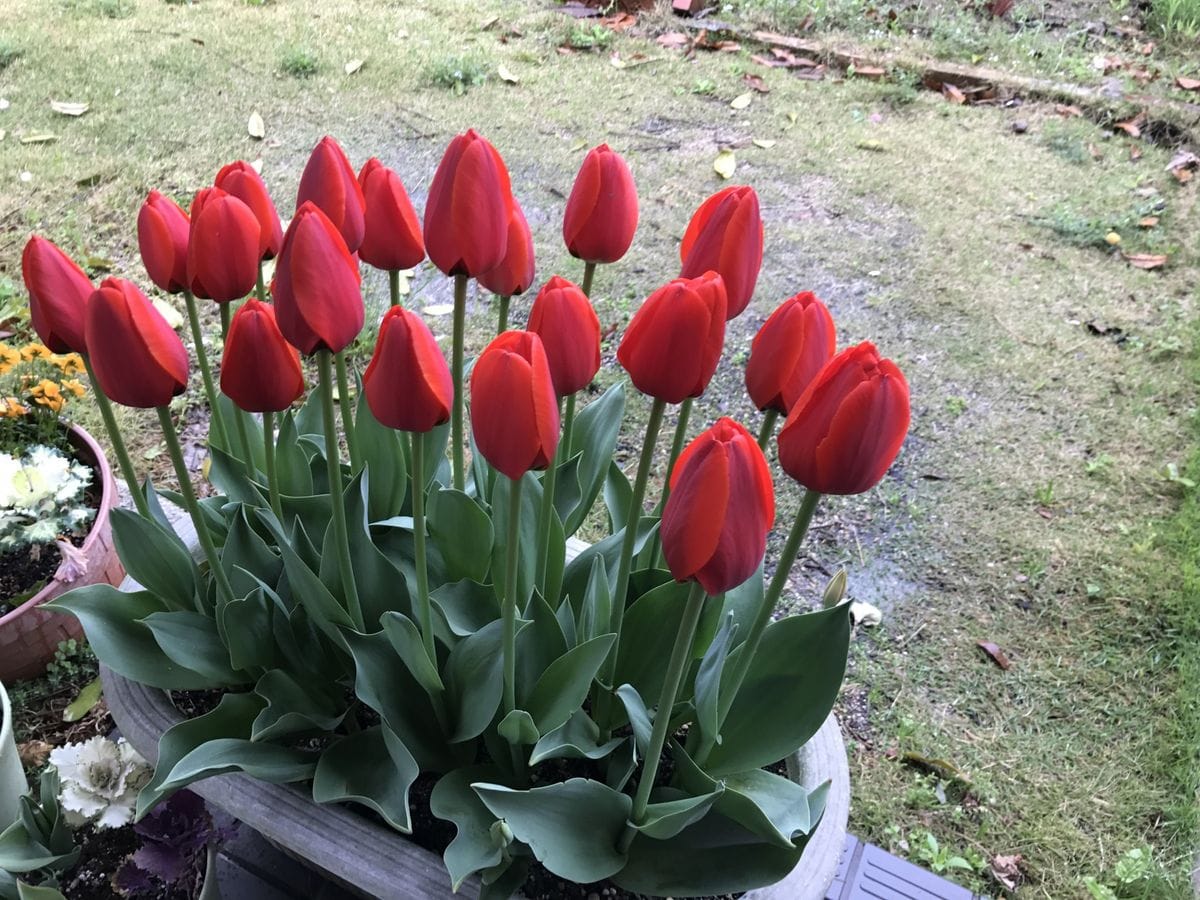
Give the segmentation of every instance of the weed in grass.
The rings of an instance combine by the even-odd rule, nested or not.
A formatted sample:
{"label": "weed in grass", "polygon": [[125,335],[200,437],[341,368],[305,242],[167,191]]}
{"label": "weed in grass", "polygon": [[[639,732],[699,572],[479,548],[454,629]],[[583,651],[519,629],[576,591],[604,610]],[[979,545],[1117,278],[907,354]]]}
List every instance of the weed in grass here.
{"label": "weed in grass", "polygon": [[134,0],[61,0],[64,9],[70,13],[116,19],[126,18],[133,15],[136,9]]}
{"label": "weed in grass", "polygon": [[1085,470],[1088,475],[1094,475],[1102,473],[1108,470],[1113,465],[1114,461],[1112,457],[1106,453],[1101,453],[1098,455],[1090,458],[1085,461]]}
{"label": "weed in grass", "polygon": [[958,396],[953,396],[946,399],[945,404],[945,408],[948,414],[953,418],[957,418],[967,411],[968,407],[968,402],[965,398]]}
{"label": "weed in grass", "polygon": [[714,80],[706,78],[702,78],[696,80],[691,89],[690,93],[700,96],[710,96],[716,93],[717,88],[717,84]]}
{"label": "weed in grass", "polygon": [[1165,37],[1190,42],[1200,39],[1200,0],[1150,0],[1150,10],[1146,17],[1147,23],[1152,29],[1156,29]]}
{"label": "weed in grass", "polygon": [[1037,488],[1034,493],[1035,500],[1039,506],[1045,507],[1049,507],[1053,505],[1055,501],[1055,492],[1053,479],[1045,484]]}
{"label": "weed in grass", "polygon": [[1050,122],[1045,129],[1042,136],[1042,143],[1052,152],[1064,159],[1076,165],[1083,165],[1091,161],[1091,155],[1080,130]]}
{"label": "weed in grass", "polygon": [[308,78],[317,74],[320,69],[320,61],[315,52],[305,46],[293,45],[284,48],[280,56],[279,64],[281,71],[292,77],[299,78]]}
{"label": "weed in grass", "polygon": [[470,88],[485,83],[488,69],[474,57],[452,56],[435,61],[429,68],[429,79],[433,84],[450,90],[457,95],[462,95]]}
{"label": "weed in grass", "polygon": [[574,24],[569,29],[566,40],[566,45],[573,49],[601,51],[607,50],[612,44],[614,36],[613,31],[600,25],[592,25]]}
{"label": "weed in grass", "polygon": [[19,46],[5,39],[0,39],[0,73],[4,70],[19,58],[20,58],[23,52]]}

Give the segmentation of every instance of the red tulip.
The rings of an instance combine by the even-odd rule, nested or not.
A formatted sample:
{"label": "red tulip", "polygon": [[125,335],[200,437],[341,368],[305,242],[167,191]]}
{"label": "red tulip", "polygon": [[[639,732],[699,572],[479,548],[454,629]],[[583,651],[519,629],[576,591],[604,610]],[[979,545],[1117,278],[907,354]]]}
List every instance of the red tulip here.
{"label": "red tulip", "polygon": [[233,316],[226,339],[220,374],[220,389],[240,408],[249,412],[280,412],[287,409],[304,393],[304,381],[298,352],[286,342],[278,327],[274,310],[271,306],[251,297]]}
{"label": "red tulip", "polygon": [[532,284],[534,277],[534,251],[531,233],[525,217],[519,205],[514,198],[508,227],[505,257],[499,266],[477,276],[480,285],[499,296],[512,296],[524,293]]}
{"label": "red tulip", "polygon": [[778,440],[780,465],[790,476],[810,490],[830,494],[855,494],[867,491],[881,480],[899,452],[910,423],[909,389],[903,374],[890,360],[881,359],[873,343],[863,342],[836,355],[792,406]]}
{"label": "red tulip", "polygon": [[351,343],[361,330],[364,320],[360,272],[340,233],[321,209],[307,201],[298,211],[286,232],[271,287],[279,328],[288,341],[306,355],[322,349],[339,352]]}
{"label": "red tulip", "polygon": [[546,468],[553,460],[559,440],[559,412],[547,358],[540,338],[529,331],[507,331],[495,338],[477,359],[471,375],[471,415],[474,439],[479,451],[492,466],[511,479],[518,480],[529,470]]}
{"label": "red tulip", "polygon": [[187,275],[192,293],[198,297],[212,299],[218,302],[230,302],[244,297],[254,289],[258,279],[260,226],[253,212],[245,203],[218,188],[209,188],[198,191],[191,208],[187,263]]}
{"label": "red tulip", "polygon": [[771,409],[785,413],[836,352],[836,335],[834,321],[826,306],[811,292],[802,292],[784,301],[766,321],[754,338],[745,375],[747,388],[752,400],[760,410]]}
{"label": "red tulip", "polygon": [[365,223],[364,236],[359,249],[359,256],[370,265],[386,270],[403,270],[413,268],[424,259],[425,251],[419,222],[409,197],[399,176],[376,158],[370,158],[361,170],[358,178],[365,200]]}
{"label": "red tulip", "polygon": [[763,259],[763,227],[757,195],[753,188],[742,186],[723,189],[710,197],[697,209],[689,223],[680,247],[683,277],[694,277],[709,269],[719,272],[725,281],[728,298],[727,317],[733,319],[745,309],[752,296]]}
{"label": "red tulip", "polygon": [[624,159],[604,143],[588,152],[581,167],[568,200],[563,225],[563,238],[572,256],[594,263],[612,263],[623,257],[631,245],[638,222],[638,200],[632,176]]}
{"label": "red tulip", "polygon": [[445,274],[477,277],[499,266],[505,258],[513,201],[508,173],[502,158],[493,146],[472,129],[454,138],[448,146],[430,186],[425,212],[424,225],[426,248],[430,260]]}
{"label": "red tulip", "polygon": [[356,252],[363,241],[365,229],[365,201],[362,189],[344,151],[332,137],[326,136],[314,147],[301,177],[296,204],[298,210],[307,202],[312,202],[322,210],[341,234],[349,251]]}
{"label": "red tulip", "polygon": [[190,225],[188,214],[173,200],[152,189],[139,212],[137,226],[139,248],[146,271],[154,284],[167,293],[178,293],[188,288],[187,266]]}
{"label": "red tulip", "polygon": [[752,436],[738,422],[723,417],[689,444],[677,459],[670,481],[671,490],[661,521],[662,548],[669,568],[676,581],[697,580],[707,593],[713,596],[737,587],[753,574],[764,557],[767,535],[773,523],[775,513],[772,481],[765,457]]}
{"label": "red tulip", "polygon": [[223,167],[216,176],[215,186],[238,198],[249,207],[260,225],[259,253],[261,259],[269,259],[278,255],[282,245],[282,227],[276,208],[261,177],[253,167],[244,161],[237,161]]}
{"label": "red tulip", "polygon": [[100,389],[112,400],[128,407],[149,408],[167,405],[173,397],[186,391],[189,366],[187,353],[181,340],[139,288],[131,282],[120,278],[107,278],[88,298],[86,304],[86,331],[90,338],[87,349]]}
{"label": "red tulip", "polygon": [[618,361],[627,371],[638,390],[665,402],[678,403],[690,396],[697,397],[703,393],[719,362],[723,343],[726,319],[726,300],[721,278],[716,273],[706,272],[701,278],[678,278],[655,291],[634,314],[618,349]]}
{"label": "red tulip", "polygon": [[450,420],[453,397],[453,385],[448,365],[431,331],[419,315],[401,307],[393,307],[383,316],[374,353],[364,375],[364,392],[372,413],[379,422],[392,429],[423,433]]}
{"label": "red tulip", "polygon": [[561,398],[584,389],[592,380],[600,368],[600,328],[598,318],[587,297],[579,287],[558,276],[553,276],[542,288],[535,299],[529,315],[528,330],[539,335],[545,348],[556,393]]}
{"label": "red tulip", "polygon": [[28,240],[22,255],[22,274],[30,300],[30,316],[33,327],[44,345],[55,353],[87,352],[85,337],[85,304],[94,287],[80,267],[52,242],[35,235]]}

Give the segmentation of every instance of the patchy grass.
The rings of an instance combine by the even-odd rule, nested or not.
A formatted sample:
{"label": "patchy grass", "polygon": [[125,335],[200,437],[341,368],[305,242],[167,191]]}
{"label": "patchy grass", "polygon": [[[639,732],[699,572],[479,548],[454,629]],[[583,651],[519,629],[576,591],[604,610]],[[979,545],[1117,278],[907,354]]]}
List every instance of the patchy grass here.
{"label": "patchy grass", "polygon": [[308,78],[317,74],[321,68],[320,59],[314,51],[305,46],[290,46],[284,48],[280,56],[280,69],[283,73],[295,78]]}
{"label": "patchy grass", "polygon": [[429,68],[429,79],[433,84],[450,90],[454,93],[460,95],[470,88],[483,84],[487,78],[487,67],[474,57],[452,56],[434,62]]}
{"label": "patchy grass", "polygon": [[1200,37],[1200,0],[1151,0],[1147,20],[1149,25],[1168,38],[1178,40],[1185,43],[1197,41]]}
{"label": "patchy grass", "polygon": [[[1111,137],[1085,121],[1067,126],[1103,152],[1073,162],[1051,145],[1063,122],[1053,109],[959,107],[917,90],[897,104],[894,86],[862,79],[812,84],[764,68],[769,92],[741,111],[727,106],[753,67],[746,52],[679,58],[644,40],[616,34],[607,53],[557,53],[573,24],[538,5],[464,0],[413,7],[362,3],[351,10],[313,0],[259,6],[228,0],[180,6],[142,1],[128,19],[81,18],[68,6],[8,0],[8,36],[26,55],[6,73],[5,139],[0,150],[0,277],[18,281],[20,249],[30,230],[46,234],[78,258],[101,257],[146,287],[133,231],[137,208],[151,186],[184,200],[232,158],[263,159],[263,176],[287,217],[308,150],[326,132],[338,137],[357,166],[374,154],[399,171],[419,209],[446,141],[475,125],[503,152],[536,240],[539,279],[582,272],[561,247],[560,216],[585,147],[606,141],[629,158],[642,195],[642,226],[628,258],[598,271],[594,289],[610,367],[620,331],[643,297],[678,271],[678,240],[695,205],[722,184],[710,169],[719,147],[736,147],[737,180],[760,191],[767,231],[766,261],[754,303],[730,328],[725,362],[693,415],[693,432],[722,413],[760,424],[744,397],[743,366],[752,336],[780,299],[807,288],[830,302],[844,344],[871,338],[910,375],[915,427],[898,464],[879,489],[859,498],[826,498],[788,596],[794,606],[812,605],[837,567],[848,567],[851,595],[882,607],[885,625],[858,636],[840,710],[853,769],[852,829],[977,889],[998,892],[986,871],[995,855],[1023,856],[1022,898],[1086,897],[1085,877],[1124,890],[1117,868],[1132,850],[1144,850],[1154,897],[1183,896],[1196,832],[1197,628],[1193,581],[1179,587],[1182,552],[1197,541],[1193,492],[1162,474],[1171,462],[1196,481],[1184,448],[1194,444],[1192,350],[1198,226],[1193,187],[1181,187],[1164,173],[1168,151]],[[429,72],[451,55],[506,65],[520,84],[491,79],[456,97],[430,81]],[[169,482],[152,415],[122,411],[137,465]],[[1172,256],[1164,271],[1139,272],[1094,239],[1101,226]],[[176,403],[195,468],[204,458],[199,385]],[[446,304],[449,284],[426,264],[415,273],[410,303],[418,309]],[[495,318],[490,297],[469,297],[469,354],[484,346]],[[323,66],[309,78],[285,77],[278,61],[293,46],[319,47]],[[620,449],[627,464],[636,451],[647,405],[635,397]],[[387,305],[386,278],[365,272],[368,323]],[[69,120],[47,109],[47,95],[91,102],[87,116]],[[901,761],[906,751],[949,761],[955,769],[932,774]],[[799,494],[780,476],[780,529],[794,516]],[[1124,225],[1151,203],[1161,221],[1134,237]],[[1002,672],[975,644],[994,640],[1014,662]],[[266,140],[246,135],[247,116],[263,115]],[[53,144],[20,144],[23,132],[52,131]],[[431,328],[447,341],[449,317],[429,313]],[[370,328],[353,351],[359,367],[370,353]],[[617,70],[609,52],[650,61]],[[514,302],[513,321],[522,324],[531,297]],[[367,61],[353,76],[342,69],[351,58]]]}

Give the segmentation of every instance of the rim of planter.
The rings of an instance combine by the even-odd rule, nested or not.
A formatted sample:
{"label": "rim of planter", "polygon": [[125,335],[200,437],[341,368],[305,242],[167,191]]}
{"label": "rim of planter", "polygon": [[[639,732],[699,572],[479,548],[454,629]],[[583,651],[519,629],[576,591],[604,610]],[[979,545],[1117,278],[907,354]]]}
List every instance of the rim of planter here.
{"label": "rim of planter", "polygon": [[100,497],[95,517],[80,550],[89,560],[89,572],[70,584],[58,579],[58,570],[35,595],[0,617],[0,679],[12,681],[38,674],[54,654],[60,641],[83,636],[82,629],[76,617],[41,611],[37,614],[43,621],[17,624],[19,620],[35,611],[37,607],[75,587],[106,581],[115,585],[125,576],[111,540],[110,511],[118,502],[117,485],[102,449],[89,433],[77,425],[70,425],[67,430],[69,440],[98,476],[100,484]]}

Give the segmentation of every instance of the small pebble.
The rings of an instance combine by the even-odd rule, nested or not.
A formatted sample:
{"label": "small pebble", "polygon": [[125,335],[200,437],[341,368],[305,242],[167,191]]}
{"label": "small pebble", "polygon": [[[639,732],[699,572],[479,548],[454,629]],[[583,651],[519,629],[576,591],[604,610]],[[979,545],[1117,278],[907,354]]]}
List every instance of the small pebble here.
{"label": "small pebble", "polygon": [[1017,134],[1023,134],[1027,132],[1029,127],[1027,121],[1019,119],[1013,122],[1011,126],[1013,132]]}

